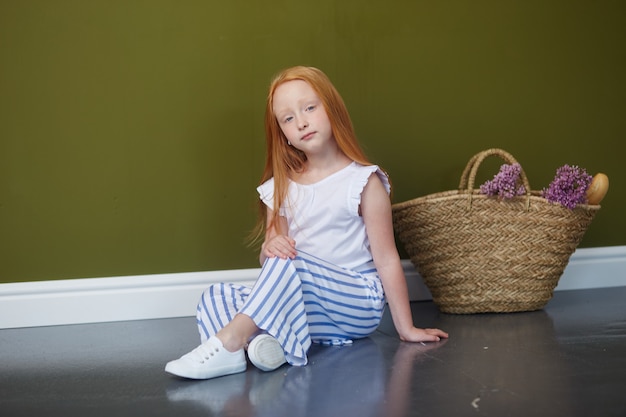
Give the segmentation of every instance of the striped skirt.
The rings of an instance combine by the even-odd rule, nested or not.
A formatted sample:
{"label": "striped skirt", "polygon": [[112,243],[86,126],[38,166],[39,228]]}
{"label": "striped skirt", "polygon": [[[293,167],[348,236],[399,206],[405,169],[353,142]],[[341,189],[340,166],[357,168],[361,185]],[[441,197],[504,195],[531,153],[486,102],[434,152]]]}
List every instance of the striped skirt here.
{"label": "striped skirt", "polygon": [[221,330],[237,313],[248,315],[261,330],[275,337],[283,347],[288,363],[299,366],[307,364],[306,354],[312,343],[345,344],[355,339],[366,337],[377,329],[384,310],[385,302],[382,285],[372,262],[354,270],[347,270],[300,251],[295,259],[268,258],[253,288],[230,284],[214,284],[203,293],[197,309],[197,320],[202,342]]}

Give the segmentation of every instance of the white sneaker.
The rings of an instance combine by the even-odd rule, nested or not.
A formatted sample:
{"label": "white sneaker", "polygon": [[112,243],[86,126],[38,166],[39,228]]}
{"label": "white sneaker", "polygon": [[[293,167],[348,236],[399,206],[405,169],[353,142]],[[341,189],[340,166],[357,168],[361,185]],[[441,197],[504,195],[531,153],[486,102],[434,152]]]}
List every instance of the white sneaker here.
{"label": "white sneaker", "polygon": [[256,337],[248,344],[248,356],[251,362],[258,368],[264,371],[271,371],[276,369],[286,362],[284,351],[282,347],[276,339],[268,334],[262,334]]}
{"label": "white sneaker", "polygon": [[179,359],[171,361],[166,364],[165,371],[176,376],[192,379],[208,379],[236,373],[245,372],[247,365],[244,350],[241,349],[235,352],[230,352],[224,348],[222,342],[216,336],[212,336],[211,338],[190,352],[184,355]]}

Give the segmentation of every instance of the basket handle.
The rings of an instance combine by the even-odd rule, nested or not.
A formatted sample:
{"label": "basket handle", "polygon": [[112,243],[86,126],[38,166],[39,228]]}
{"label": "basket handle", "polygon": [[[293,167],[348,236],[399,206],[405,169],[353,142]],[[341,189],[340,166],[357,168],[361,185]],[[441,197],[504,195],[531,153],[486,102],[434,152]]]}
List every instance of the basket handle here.
{"label": "basket handle", "polygon": [[[498,156],[509,164],[515,164],[519,162],[509,153],[499,148],[491,148],[474,155],[470,160],[463,171],[459,185],[459,189],[461,192],[465,191],[468,195],[468,209],[471,209],[473,197],[473,191],[478,168],[487,157],[494,155]],[[531,189],[525,172],[523,168],[521,168],[521,179],[526,191],[527,200],[526,209],[528,210],[530,206]]]}

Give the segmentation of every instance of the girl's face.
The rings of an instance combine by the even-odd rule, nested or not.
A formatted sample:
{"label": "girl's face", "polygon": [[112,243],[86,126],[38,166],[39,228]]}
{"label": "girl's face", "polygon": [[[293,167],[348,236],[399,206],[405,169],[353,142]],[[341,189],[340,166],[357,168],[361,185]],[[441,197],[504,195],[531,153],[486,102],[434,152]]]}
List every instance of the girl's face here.
{"label": "girl's face", "polygon": [[321,101],[311,86],[303,80],[293,80],[284,83],[277,87],[273,96],[273,112],[282,131],[291,145],[308,155],[327,150],[329,143],[334,143],[332,128],[324,107]]}

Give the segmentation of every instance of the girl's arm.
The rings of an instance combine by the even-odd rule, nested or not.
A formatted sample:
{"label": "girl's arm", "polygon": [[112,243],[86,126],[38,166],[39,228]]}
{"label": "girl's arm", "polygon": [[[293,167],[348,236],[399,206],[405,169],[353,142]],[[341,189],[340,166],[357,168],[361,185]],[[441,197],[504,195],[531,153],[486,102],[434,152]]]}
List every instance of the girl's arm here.
{"label": "girl's arm", "polygon": [[391,203],[385,187],[377,175],[372,174],[362,193],[361,200],[361,213],[366,227],[373,259],[379,275],[381,279],[394,324],[401,340],[414,342],[429,341],[438,341],[442,338],[447,338],[448,334],[438,329],[420,329],[415,327],[412,320],[406,281],[395,242],[393,231]]}
{"label": "girl's arm", "polygon": [[295,241],[289,237],[278,232],[278,230],[288,230],[286,218],[280,216],[278,228],[272,224],[272,220],[273,212],[268,207],[267,214],[265,239],[262,245],[259,257],[260,264],[263,265],[266,259],[269,258],[279,257],[284,259],[289,258],[293,259],[297,254],[295,247]]}

